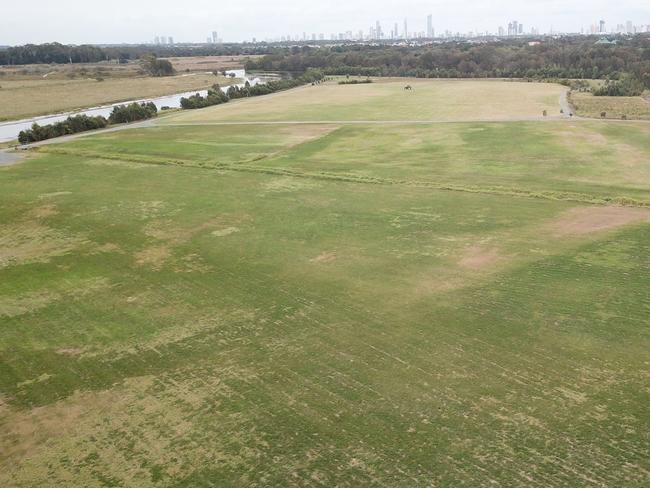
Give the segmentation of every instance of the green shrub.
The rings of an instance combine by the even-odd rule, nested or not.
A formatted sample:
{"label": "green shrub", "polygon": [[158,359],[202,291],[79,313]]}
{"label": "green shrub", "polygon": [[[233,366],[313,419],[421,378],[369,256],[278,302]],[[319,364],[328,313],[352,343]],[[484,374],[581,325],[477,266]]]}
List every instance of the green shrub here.
{"label": "green shrub", "polygon": [[92,117],[85,115],[77,115],[79,116],[69,117],[64,121],[42,126],[35,122],[30,129],[19,132],[18,140],[21,144],[25,144],[76,133],[103,128],[109,124],[106,118],[100,116]]}

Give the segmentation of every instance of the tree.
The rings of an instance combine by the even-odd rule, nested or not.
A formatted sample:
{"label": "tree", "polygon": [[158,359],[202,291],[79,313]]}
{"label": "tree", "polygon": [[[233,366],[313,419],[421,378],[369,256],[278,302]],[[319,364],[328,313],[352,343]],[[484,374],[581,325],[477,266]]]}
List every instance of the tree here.
{"label": "tree", "polygon": [[172,64],[169,60],[162,59],[158,59],[154,54],[149,54],[141,57],[141,63],[144,70],[150,75],[155,77],[170,76],[176,74]]}

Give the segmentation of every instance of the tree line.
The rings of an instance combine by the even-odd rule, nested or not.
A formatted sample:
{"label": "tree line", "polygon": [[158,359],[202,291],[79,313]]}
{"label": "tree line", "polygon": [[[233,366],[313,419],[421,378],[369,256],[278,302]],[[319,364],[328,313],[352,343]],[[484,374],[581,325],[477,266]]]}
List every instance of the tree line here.
{"label": "tree line", "polygon": [[307,46],[300,48],[278,48],[268,55],[247,61],[246,69],[253,70],[303,72],[309,68],[321,69],[326,75],[393,76],[431,78],[526,78],[549,79],[565,78],[606,79],[617,80],[625,74],[629,74],[650,89],[650,41],[647,36],[637,36],[630,39],[618,39],[618,44],[596,44],[597,37],[577,37],[545,40],[539,44],[532,45],[520,40],[491,42],[479,44],[466,42],[451,42],[422,46],[362,45],[345,45],[315,48]]}
{"label": "tree line", "polygon": [[0,49],[0,65],[51,64],[82,63],[94,63],[104,61],[126,62],[140,59],[151,54],[158,57],[220,56],[231,55],[264,54],[268,52],[268,48],[261,46],[226,45],[208,46],[152,46],[148,45],[130,46],[102,47],[91,45],[65,45],[57,42],[37,45],[31,44]]}
{"label": "tree line", "polygon": [[183,109],[197,109],[229,102],[232,99],[260,96],[297,87],[302,85],[319,83],[324,77],[321,71],[315,70],[309,70],[302,75],[296,78],[278,80],[252,86],[247,82],[243,87],[235,86],[230,86],[225,93],[217,83],[209,90],[206,96],[202,96],[198,93],[189,97],[183,97],[180,102]]}
{"label": "tree line", "polygon": [[21,144],[26,144],[77,133],[105,128],[110,124],[115,124],[131,122],[148,119],[157,116],[157,108],[154,103],[150,102],[146,103],[136,103],[138,102],[127,105],[120,105],[114,107],[108,119],[102,116],[90,116],[84,115],[70,116],[66,120],[42,126],[36,123],[32,124],[30,129],[24,130],[19,133],[18,140]]}

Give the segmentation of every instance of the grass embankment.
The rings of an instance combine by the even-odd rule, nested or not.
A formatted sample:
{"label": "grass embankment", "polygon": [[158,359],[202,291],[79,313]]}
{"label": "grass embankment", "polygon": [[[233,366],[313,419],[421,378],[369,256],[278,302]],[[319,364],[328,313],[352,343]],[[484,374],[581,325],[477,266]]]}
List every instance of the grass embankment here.
{"label": "grass embankment", "polygon": [[[242,485],[415,486],[598,486],[647,485],[649,324],[650,210],[462,191],[441,191],[426,184],[439,181],[486,189],[494,186],[604,196],[650,197],[648,129],[644,123],[559,122],[367,125],[319,124],[170,126],[102,134],[55,146],[22,164],[0,170],[0,484],[4,486],[238,486]],[[313,117],[340,117],[341,106],[334,100],[332,113],[314,113]],[[271,96],[245,101],[264,110]],[[211,118],[220,108],[195,112]],[[315,87],[313,105],[322,103]]]}

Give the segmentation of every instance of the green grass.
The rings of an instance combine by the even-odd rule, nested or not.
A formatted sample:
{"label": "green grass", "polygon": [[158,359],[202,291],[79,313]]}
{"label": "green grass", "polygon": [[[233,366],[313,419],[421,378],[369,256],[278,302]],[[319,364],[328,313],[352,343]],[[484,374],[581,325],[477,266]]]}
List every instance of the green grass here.
{"label": "green grass", "polygon": [[648,483],[648,412],[650,217],[646,209],[590,205],[551,196],[575,193],[595,201],[610,195],[646,200],[649,180],[644,164],[621,161],[623,154],[648,155],[646,126],[575,122],[498,123],[415,125],[318,125],[155,127],[94,136],[41,149],[42,155],[0,171],[0,483],[4,486],[437,486],[642,486]]}

